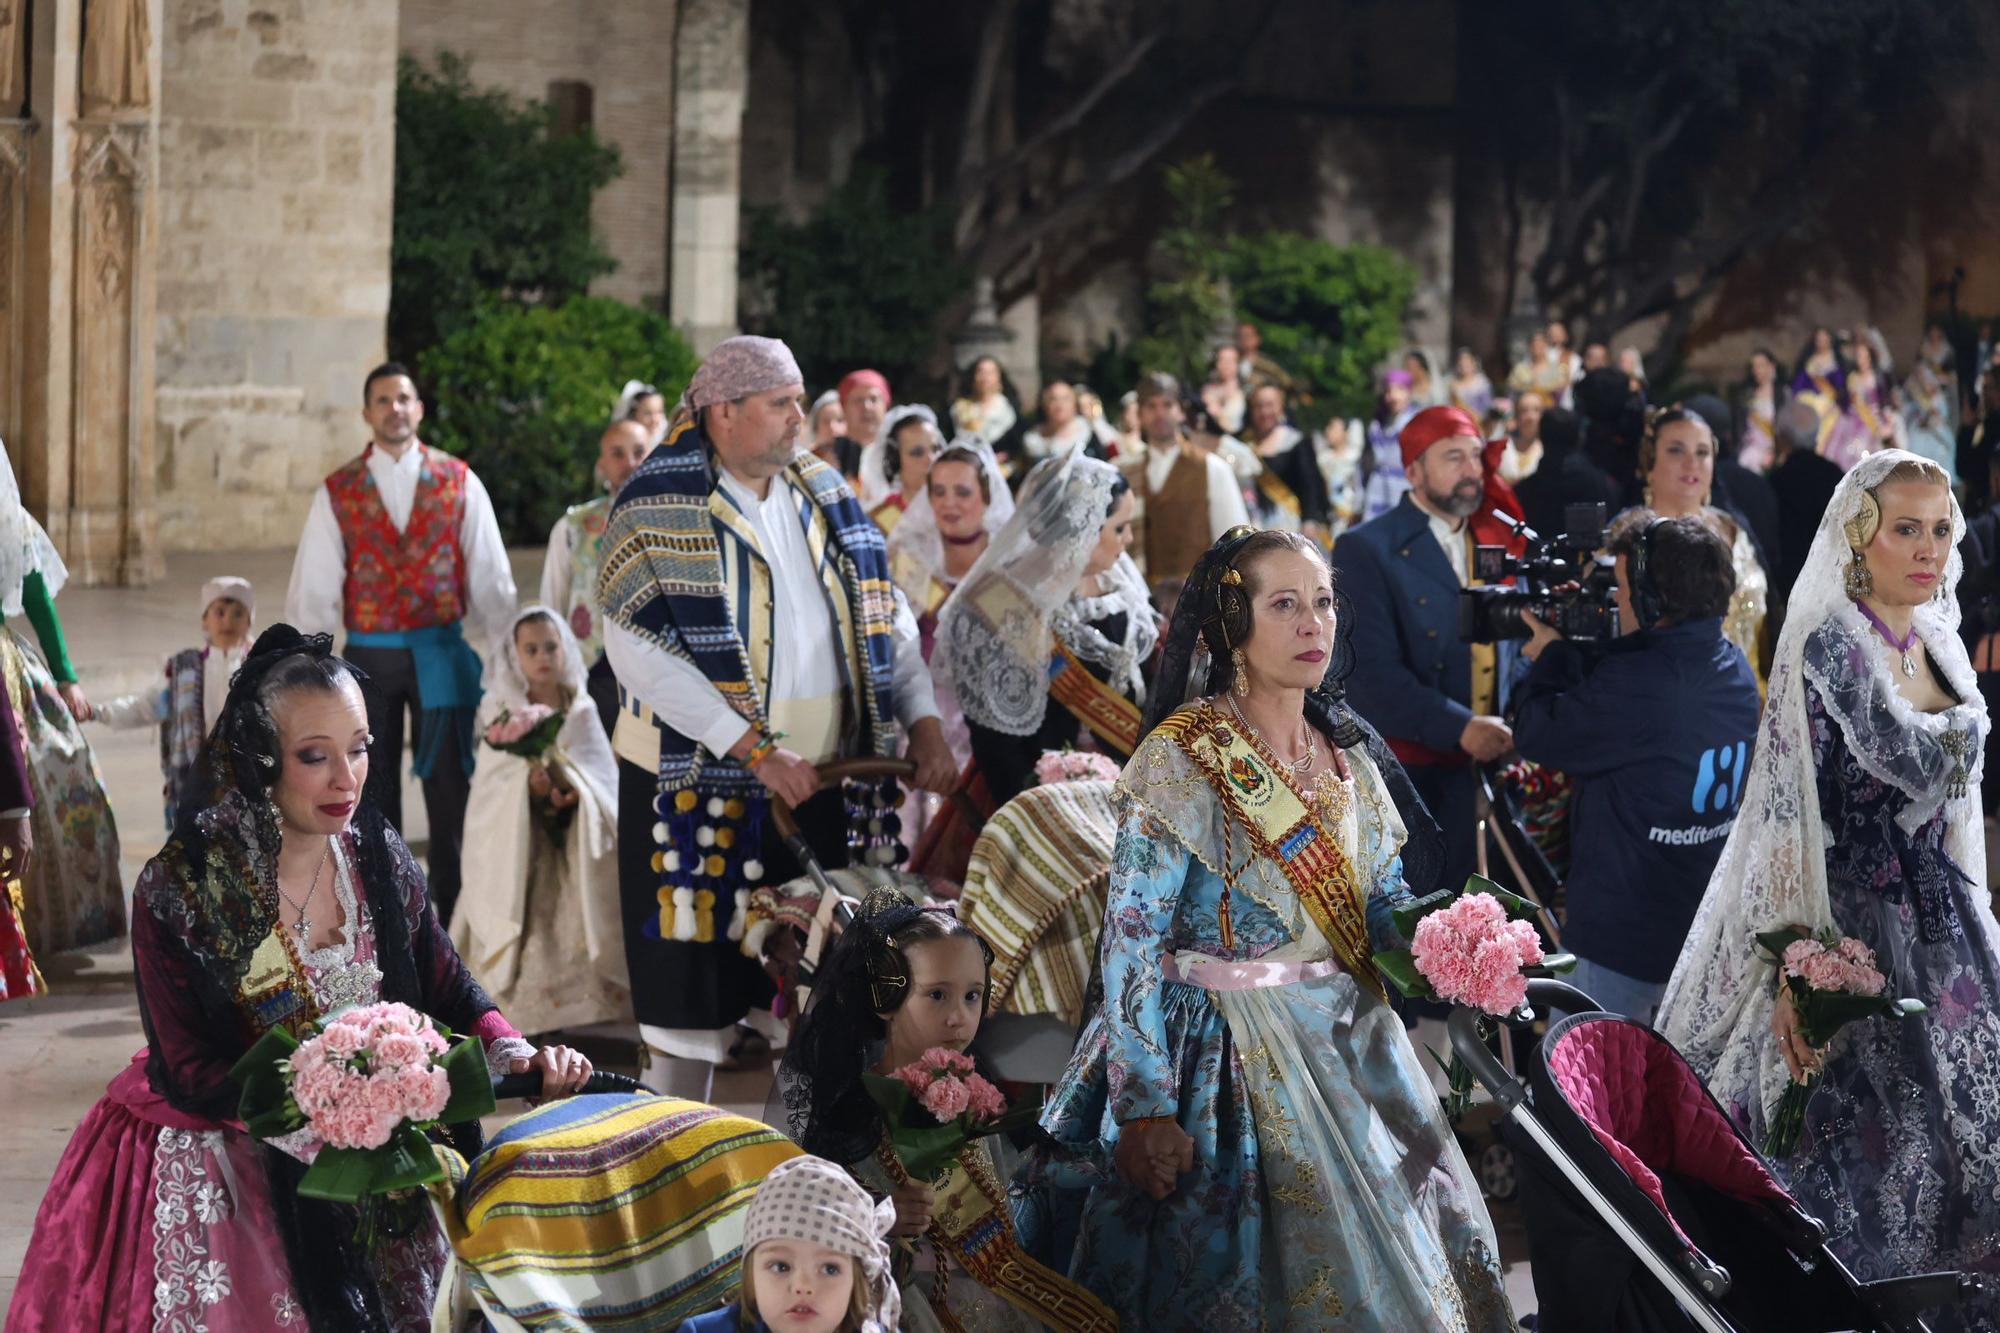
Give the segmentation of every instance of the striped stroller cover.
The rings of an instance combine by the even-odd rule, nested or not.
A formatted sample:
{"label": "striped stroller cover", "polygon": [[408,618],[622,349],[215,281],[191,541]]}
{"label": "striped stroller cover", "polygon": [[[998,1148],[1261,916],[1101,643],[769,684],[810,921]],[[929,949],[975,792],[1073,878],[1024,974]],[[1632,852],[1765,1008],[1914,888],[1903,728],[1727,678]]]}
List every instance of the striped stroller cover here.
{"label": "striped stroller cover", "polygon": [[996,953],[991,979],[991,1012],[1058,1017],[1074,1027],[1082,1022],[1085,994],[1104,911],[1117,821],[1108,780],[1053,783],[1027,789],[998,810],[983,829],[974,848],[959,904],[959,917],[987,941]]}
{"label": "striped stroller cover", "polygon": [[432,1198],[467,1284],[482,1313],[496,1330],[673,1330],[687,1317],[721,1306],[736,1295],[745,1210],[766,1173],[800,1150],[771,1127],[701,1103],[663,1097],[600,1093],[558,1101],[528,1113],[501,1130],[472,1164],[441,1148],[452,1180],[433,1188]]}

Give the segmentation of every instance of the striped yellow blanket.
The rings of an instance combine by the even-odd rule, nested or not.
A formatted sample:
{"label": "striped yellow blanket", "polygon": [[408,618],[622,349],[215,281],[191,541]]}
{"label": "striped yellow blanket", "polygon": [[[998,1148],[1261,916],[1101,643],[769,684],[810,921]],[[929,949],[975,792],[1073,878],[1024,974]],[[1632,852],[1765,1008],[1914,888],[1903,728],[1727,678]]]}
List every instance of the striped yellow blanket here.
{"label": "striped yellow blanket", "polygon": [[548,1104],[510,1124],[472,1164],[440,1148],[453,1179],[433,1189],[434,1201],[473,1296],[497,1330],[673,1330],[683,1319],[724,1304],[735,1296],[746,1207],[767,1172],[800,1150],[770,1127],[694,1101],[618,1094],[583,1096]]}
{"label": "striped yellow blanket", "polygon": [[1109,781],[1065,782],[1030,788],[1003,806],[984,827],[973,849],[959,905],[959,918],[984,938],[995,951],[990,1002],[994,1012],[1055,1015],[1075,1025],[1082,1022],[1085,990],[1104,913],[1116,826]]}

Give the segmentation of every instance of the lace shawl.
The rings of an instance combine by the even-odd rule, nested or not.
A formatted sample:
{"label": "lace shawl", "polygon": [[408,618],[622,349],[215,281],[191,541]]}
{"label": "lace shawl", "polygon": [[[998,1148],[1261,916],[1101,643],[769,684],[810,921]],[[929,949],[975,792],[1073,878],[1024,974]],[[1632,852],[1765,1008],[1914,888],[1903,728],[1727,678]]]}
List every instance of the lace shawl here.
{"label": "lace shawl", "polygon": [[[1963,567],[1955,546],[1965,530],[1954,498],[1952,548],[1937,597],[1915,610],[1914,625],[1934,666],[1962,703],[1937,714],[1921,714],[1900,695],[1867,625],[1844,593],[1844,574],[1851,557],[1843,526],[1862,506],[1862,494],[1915,455],[1893,450],[1870,455],[1846,475],[1828,507],[1793,595],[1774,659],[1763,717],[1738,819],[1726,842],[1662,1002],[1658,1028],[1686,1055],[1723,1105],[1760,1103],[1768,1119],[1789,1078],[1769,1026],[1775,998],[1774,966],[1757,955],[1754,934],[1794,923],[1817,929],[1833,927],[1826,875],[1826,833],[1820,812],[1806,696],[1810,684],[1864,771],[1910,798],[1898,821],[1908,834],[1948,805],[1946,852],[1978,885],[1987,883],[1978,783],[1987,712],[1957,633],[1959,615],[1955,592]],[[1951,730],[1973,730],[1967,795],[1951,800],[1947,794],[1954,767],[1940,738]],[[2000,934],[1983,894],[1975,894],[1975,913],[1990,948]]]}
{"label": "lace shawl", "polygon": [[0,440],[0,614],[10,617],[23,614],[22,598],[25,581],[29,574],[40,571],[51,598],[59,592],[68,577],[67,568],[41,524],[25,509],[4,442]]}

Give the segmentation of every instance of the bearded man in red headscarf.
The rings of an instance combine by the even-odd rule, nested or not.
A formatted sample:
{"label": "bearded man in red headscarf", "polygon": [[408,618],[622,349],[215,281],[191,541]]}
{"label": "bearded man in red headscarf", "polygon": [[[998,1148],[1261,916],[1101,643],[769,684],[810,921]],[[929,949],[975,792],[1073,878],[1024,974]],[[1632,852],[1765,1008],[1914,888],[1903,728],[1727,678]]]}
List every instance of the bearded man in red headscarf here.
{"label": "bearded man in red headscarf", "polygon": [[1344,533],[1333,547],[1335,582],[1348,603],[1357,660],[1347,686],[1349,702],[1388,741],[1436,818],[1447,840],[1447,884],[1462,884],[1475,864],[1475,762],[1497,762],[1513,752],[1513,735],[1501,716],[1502,687],[1516,660],[1516,644],[1466,644],[1458,629],[1460,590],[1474,584],[1474,546],[1516,544],[1495,510],[1518,518],[1519,504],[1487,460],[1492,450],[1474,419],[1460,408],[1436,405],[1415,415],[1397,437],[1410,489],[1391,510]]}

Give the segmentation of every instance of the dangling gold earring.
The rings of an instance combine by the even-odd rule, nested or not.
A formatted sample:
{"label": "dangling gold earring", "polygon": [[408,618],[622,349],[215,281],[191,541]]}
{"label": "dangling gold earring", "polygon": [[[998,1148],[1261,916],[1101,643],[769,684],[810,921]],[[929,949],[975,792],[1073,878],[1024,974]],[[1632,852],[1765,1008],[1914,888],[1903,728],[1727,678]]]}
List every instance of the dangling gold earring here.
{"label": "dangling gold earring", "polygon": [[1873,592],[1872,574],[1867,566],[1864,553],[1858,550],[1853,552],[1853,558],[1845,573],[1844,585],[1847,595],[1852,599],[1858,600]]}
{"label": "dangling gold earring", "polygon": [[1247,678],[1247,664],[1241,648],[1231,650],[1231,659],[1233,671],[1232,692],[1239,697],[1247,696],[1249,689]]}

